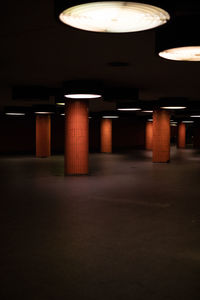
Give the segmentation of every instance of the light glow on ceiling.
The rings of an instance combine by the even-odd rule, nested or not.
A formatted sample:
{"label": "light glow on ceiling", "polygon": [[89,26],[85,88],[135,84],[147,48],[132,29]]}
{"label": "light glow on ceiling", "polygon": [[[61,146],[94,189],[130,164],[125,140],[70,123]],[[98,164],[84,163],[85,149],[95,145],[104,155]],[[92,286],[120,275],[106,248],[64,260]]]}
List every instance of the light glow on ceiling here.
{"label": "light glow on ceiling", "polygon": [[182,121],[182,123],[189,124],[191,124],[195,122],[193,121]]}
{"label": "light glow on ceiling", "polygon": [[118,116],[111,116],[107,115],[109,116],[104,116],[101,118],[108,119],[116,119],[120,117]]}
{"label": "light glow on ceiling", "polygon": [[102,95],[94,94],[67,94],[63,96],[67,97],[65,98],[76,99],[87,99],[100,98],[101,96]]}
{"label": "light glow on ceiling", "polygon": [[149,119],[146,121],[150,122],[153,122],[153,119]]}
{"label": "light glow on ceiling", "polygon": [[98,32],[111,32],[115,33],[130,32],[134,32],[141,31],[157,27],[161,25],[166,23],[170,18],[169,14],[164,10],[158,7],[146,4],[134,2],[116,1],[104,1],[100,2],[95,2],[78,5],[69,8],[65,10],[59,15],[59,19],[64,23],[73,27],[84,30]]}
{"label": "light glow on ceiling", "polygon": [[153,113],[153,110],[142,110],[142,113]]}
{"label": "light glow on ceiling", "polygon": [[55,104],[59,106],[64,106],[65,104],[65,102],[59,102]]}
{"label": "light glow on ceiling", "polygon": [[165,50],[159,53],[159,56],[166,59],[180,61],[200,61],[200,46],[189,46],[187,47],[182,47]]}
{"label": "light glow on ceiling", "polygon": [[26,114],[24,113],[10,112],[4,114],[7,114],[5,115],[16,116],[23,116]]}
{"label": "light glow on ceiling", "polygon": [[37,111],[39,112],[35,112],[35,114],[39,114],[44,115],[53,114],[53,112],[47,112]]}
{"label": "light glow on ceiling", "polygon": [[139,111],[142,109],[140,108],[119,108],[116,110],[123,111]]}
{"label": "light glow on ceiling", "polygon": [[184,106],[164,106],[160,108],[164,109],[175,110],[186,109],[186,107]]}
{"label": "light glow on ceiling", "polygon": [[200,118],[200,115],[192,115],[189,117],[196,118]]}

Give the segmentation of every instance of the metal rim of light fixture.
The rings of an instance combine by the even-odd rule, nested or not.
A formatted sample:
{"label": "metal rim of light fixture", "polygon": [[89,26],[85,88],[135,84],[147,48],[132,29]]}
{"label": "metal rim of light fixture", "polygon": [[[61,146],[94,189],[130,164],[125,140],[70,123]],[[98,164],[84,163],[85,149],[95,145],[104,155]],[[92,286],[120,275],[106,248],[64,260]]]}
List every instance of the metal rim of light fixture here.
{"label": "metal rim of light fixture", "polygon": [[72,0],[67,1],[61,0],[56,0],[55,3],[57,19],[58,17],[61,22],[72,27],[88,31],[99,32],[123,33],[124,32],[135,32],[155,28],[164,24],[170,19],[169,13],[163,8],[154,5],[155,1],[151,1],[147,0],[142,3],[138,1],[121,1],[117,0],[113,1],[102,1],[98,0],[94,1]]}

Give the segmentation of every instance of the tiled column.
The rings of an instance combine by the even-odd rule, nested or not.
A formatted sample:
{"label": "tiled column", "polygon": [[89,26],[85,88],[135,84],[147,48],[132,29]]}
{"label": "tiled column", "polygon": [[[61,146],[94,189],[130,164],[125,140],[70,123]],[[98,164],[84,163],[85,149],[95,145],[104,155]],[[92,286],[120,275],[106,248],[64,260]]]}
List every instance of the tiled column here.
{"label": "tiled column", "polygon": [[152,161],[156,163],[164,163],[169,162],[170,158],[170,115],[168,111],[158,109],[154,111],[153,116],[153,152]]}
{"label": "tiled column", "polygon": [[146,150],[152,150],[153,136],[153,122],[148,121],[146,124],[146,128],[145,141],[145,146]]}
{"label": "tiled column", "polygon": [[102,119],[101,122],[101,134],[100,132],[101,138],[101,152],[104,153],[112,153],[112,120],[110,119]]}
{"label": "tiled column", "polygon": [[66,105],[65,116],[65,160],[64,165],[65,175],[83,175],[88,174],[88,114],[88,102],[84,100],[73,100]]}
{"label": "tiled column", "polygon": [[178,148],[185,148],[186,144],[186,125],[184,123],[180,123],[178,126]]}
{"label": "tiled column", "polygon": [[51,155],[51,116],[49,115],[36,115],[36,157],[47,157]]}

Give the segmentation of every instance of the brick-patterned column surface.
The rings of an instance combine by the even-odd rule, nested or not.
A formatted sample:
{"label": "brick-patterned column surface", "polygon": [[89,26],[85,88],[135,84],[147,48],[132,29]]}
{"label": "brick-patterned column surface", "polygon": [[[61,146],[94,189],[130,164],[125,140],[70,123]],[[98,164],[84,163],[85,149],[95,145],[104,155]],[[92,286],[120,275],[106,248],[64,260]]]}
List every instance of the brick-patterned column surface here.
{"label": "brick-patterned column surface", "polygon": [[104,153],[112,153],[112,120],[110,119],[102,119],[101,122],[101,152]]}
{"label": "brick-patterned column surface", "polygon": [[152,161],[156,163],[164,163],[169,162],[170,158],[170,115],[168,111],[158,109],[154,111],[153,116],[153,152]]}
{"label": "brick-patterned column surface", "polygon": [[36,115],[36,157],[49,157],[51,154],[51,116],[49,115]]}
{"label": "brick-patterned column surface", "polygon": [[65,158],[64,167],[65,175],[84,175],[88,174],[88,142],[89,144],[88,137],[88,102],[84,100],[73,100],[68,104],[66,105],[65,116]]}
{"label": "brick-patterned column surface", "polygon": [[145,143],[145,146],[146,150],[152,150],[153,136],[153,122],[147,122],[146,125]]}
{"label": "brick-patterned column surface", "polygon": [[177,143],[178,148],[185,148],[186,144],[186,125],[184,123],[180,123],[178,126],[178,145]]}

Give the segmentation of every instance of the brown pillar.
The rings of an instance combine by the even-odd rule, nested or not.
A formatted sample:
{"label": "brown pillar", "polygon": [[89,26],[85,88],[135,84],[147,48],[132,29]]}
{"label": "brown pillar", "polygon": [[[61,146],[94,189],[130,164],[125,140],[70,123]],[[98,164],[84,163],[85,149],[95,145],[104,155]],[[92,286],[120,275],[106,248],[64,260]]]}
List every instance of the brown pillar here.
{"label": "brown pillar", "polygon": [[112,153],[112,120],[110,119],[102,119],[101,122],[101,152],[104,153]]}
{"label": "brown pillar", "polygon": [[186,144],[186,125],[184,123],[180,123],[178,126],[178,148],[185,148]]}
{"label": "brown pillar", "polygon": [[148,121],[146,124],[146,129],[145,142],[145,146],[146,150],[152,150],[153,136],[153,122]]}
{"label": "brown pillar", "polygon": [[51,154],[51,116],[49,115],[36,115],[36,157],[49,157]]}
{"label": "brown pillar", "polygon": [[154,111],[153,116],[153,152],[152,161],[156,163],[164,163],[169,162],[170,158],[170,115],[168,111],[158,109]]}
{"label": "brown pillar", "polygon": [[88,122],[89,124],[88,117],[88,102],[85,100],[73,100],[66,106],[65,113],[65,160],[64,165],[65,175],[83,175],[88,174]]}

